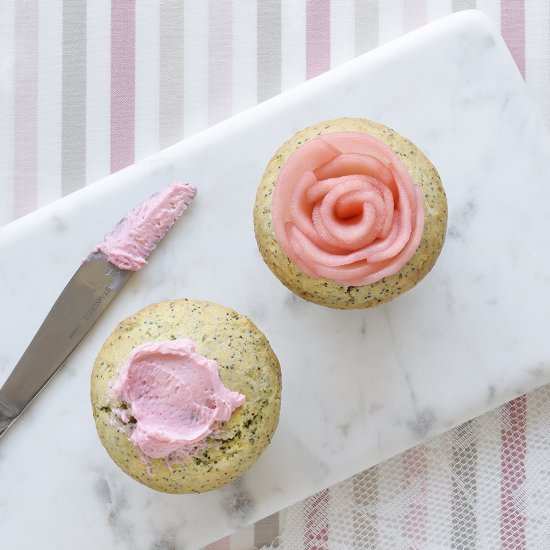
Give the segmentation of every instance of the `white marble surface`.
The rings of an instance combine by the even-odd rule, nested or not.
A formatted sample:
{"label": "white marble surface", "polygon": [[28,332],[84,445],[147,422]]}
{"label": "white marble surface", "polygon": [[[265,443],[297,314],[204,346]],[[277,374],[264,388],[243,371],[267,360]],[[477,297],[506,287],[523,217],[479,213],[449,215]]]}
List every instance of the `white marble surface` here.
{"label": "white marble surface", "polygon": [[[514,396],[550,381],[550,352],[546,319],[550,298],[550,185],[550,138],[528,100],[521,78],[503,44],[482,16],[467,11],[424,28],[12,224],[0,230],[1,317],[0,382],[4,380],[79,261],[130,208],[173,178],[187,180],[199,187],[198,199],[155,253],[148,268],[136,274],[61,371],[15,427],[0,441],[0,531],[2,548],[95,549],[196,548],[489,409]],[[156,493],[127,478],[109,459],[97,439],[88,398],[90,369],[101,343],[121,318],[154,301],[185,296],[218,301],[250,316],[268,336],[283,368],[283,401],[281,423],[272,444],[256,464],[239,482],[205,495],[173,496]],[[438,167],[449,195],[450,218],[448,239],[436,268],[416,289],[392,303],[370,311],[341,312],[321,308],[293,297],[270,273],[257,252],[252,229],[252,210],[256,186],[273,151],[294,131],[327,117],[364,116],[386,123],[413,139]]]}

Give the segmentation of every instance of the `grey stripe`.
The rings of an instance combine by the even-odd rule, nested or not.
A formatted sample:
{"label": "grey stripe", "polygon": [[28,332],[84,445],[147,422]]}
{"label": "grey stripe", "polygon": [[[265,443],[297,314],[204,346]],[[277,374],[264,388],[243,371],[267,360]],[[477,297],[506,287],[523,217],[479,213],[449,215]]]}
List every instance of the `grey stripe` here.
{"label": "grey stripe", "polygon": [[475,424],[471,421],[458,427],[456,431],[457,437],[452,449],[452,461],[451,465],[452,479],[451,526],[451,549],[456,550],[475,550],[477,546],[477,527],[475,505],[477,498],[477,484],[476,480],[477,454],[475,431]]}
{"label": "grey stripe", "polygon": [[260,548],[264,546],[271,547],[274,541],[279,535],[279,514],[276,513],[261,520],[254,525],[254,541],[255,547]]}
{"label": "grey stripe", "polygon": [[86,0],[63,0],[63,47],[62,72],[62,195],[67,194],[85,185],[86,162]]}
{"label": "grey stripe", "polygon": [[356,54],[360,54],[370,50],[378,46],[379,42],[379,7],[378,0],[355,0],[355,50]]}
{"label": "grey stripe", "polygon": [[452,3],[452,10],[453,12],[458,11],[469,9],[474,9],[476,6],[476,0],[453,0]]}
{"label": "grey stripe", "polygon": [[281,92],[281,0],[258,0],[257,5],[257,94],[258,102],[263,101]]}
{"label": "grey stripe", "polygon": [[14,46],[15,61],[14,70],[14,118],[13,151],[14,171],[13,185],[14,189],[13,204],[13,217],[16,218],[36,209],[37,181],[37,128],[38,106],[37,100],[38,88],[38,0],[24,2],[20,1],[15,4],[15,20],[9,23],[15,25]]}
{"label": "grey stripe", "polygon": [[353,501],[352,508],[353,526],[352,528],[354,533],[360,534],[360,542],[355,542],[354,536],[354,548],[360,549],[373,548],[378,548],[378,523],[377,519],[378,497],[378,489],[379,467],[375,466],[358,474],[353,477]]}
{"label": "grey stripe", "polygon": [[162,0],[160,6],[160,51],[159,100],[159,136],[161,148],[164,148],[182,139],[183,135],[184,67],[184,42],[183,38],[184,30],[184,0]]}

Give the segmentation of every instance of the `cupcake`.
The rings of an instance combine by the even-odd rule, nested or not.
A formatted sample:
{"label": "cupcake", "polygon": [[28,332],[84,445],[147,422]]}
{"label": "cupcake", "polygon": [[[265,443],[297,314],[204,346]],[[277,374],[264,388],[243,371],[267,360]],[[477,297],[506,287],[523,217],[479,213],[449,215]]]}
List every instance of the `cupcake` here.
{"label": "cupcake", "polygon": [[257,243],[264,261],[285,286],[306,300],[333,308],[348,309],[373,307],[389,301],[415,286],[433,268],[444,242],[447,223],[447,200],[438,172],[426,156],[410,141],[384,125],[365,119],[343,118],[322,122],[299,132],[282,145],[268,164],[257,192],[254,213],[254,224]]}
{"label": "cupcake", "polygon": [[151,488],[168,493],[203,492],[217,488],[239,477],[253,464],[270,442],[278,423],[280,406],[281,380],[279,362],[262,332],[247,318],[226,307],[205,301],[177,300],[150,305],[122,321],[107,339],[95,361],[91,382],[91,398],[94,417],[99,438],[113,461],[128,475]]}

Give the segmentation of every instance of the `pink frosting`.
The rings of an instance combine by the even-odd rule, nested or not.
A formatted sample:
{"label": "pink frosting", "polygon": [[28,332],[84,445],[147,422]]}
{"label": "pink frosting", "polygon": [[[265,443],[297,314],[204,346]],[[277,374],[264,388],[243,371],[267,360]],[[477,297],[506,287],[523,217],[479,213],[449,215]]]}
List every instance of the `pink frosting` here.
{"label": "pink frosting", "polygon": [[95,249],[103,253],[110,262],[121,269],[137,271],[147,264],[147,258],[192,201],[196,193],[196,189],[188,184],[174,182],[151,197],[136,208],[113,229]]}
{"label": "pink frosting", "polygon": [[245,396],[227,389],[219,378],[217,363],[196,353],[194,341],[187,339],[178,339],[159,343],[147,343],[136,347],[123,367],[113,389],[114,396],[129,406],[128,410],[118,409],[114,412],[122,422],[127,423],[134,418],[136,424],[129,439],[147,456],[153,458],[165,458],[174,453],[188,455],[223,422],[228,421],[234,410],[245,402]]}
{"label": "pink frosting", "polygon": [[303,144],[291,155],[283,167],[277,180],[272,203],[272,217],[275,234],[285,254],[307,275],[313,278],[327,278],[341,285],[358,286],[370,284],[399,271],[414,254],[422,237],[424,225],[423,195],[421,189],[415,184],[397,154],[383,142],[366,133],[354,132],[324,134]]}

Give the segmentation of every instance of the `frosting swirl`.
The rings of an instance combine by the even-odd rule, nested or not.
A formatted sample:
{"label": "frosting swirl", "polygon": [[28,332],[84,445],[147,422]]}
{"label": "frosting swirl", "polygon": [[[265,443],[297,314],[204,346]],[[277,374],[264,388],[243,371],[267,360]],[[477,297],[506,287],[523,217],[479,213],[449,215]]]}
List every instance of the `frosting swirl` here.
{"label": "frosting swirl", "polygon": [[421,240],[424,224],[423,193],[413,181],[398,155],[386,144],[369,134],[361,132],[338,132],[316,137],[300,146],[288,159],[279,174],[272,199],[272,218],[275,234],[285,254],[309,277],[330,279],[338,284],[350,286],[368,285],[399,271],[414,254]]}
{"label": "frosting swirl", "polygon": [[174,182],[152,196],[133,210],[111,231],[105,236],[103,241],[95,248],[103,253],[109,262],[121,269],[133,271],[137,271],[147,264],[147,258],[186,209],[195,197],[196,189],[185,183]]}
{"label": "frosting swirl", "polygon": [[164,342],[151,342],[137,346],[121,369],[119,376],[113,388],[113,395],[127,405],[128,409],[117,409],[114,414],[126,425],[130,420],[130,416],[135,420],[130,439],[146,456],[154,458],[165,458],[174,453],[184,456],[188,455],[223,423],[228,421],[235,410],[245,402],[245,395],[228,390],[219,378],[217,362],[196,353],[195,343],[189,339],[177,339]]}

